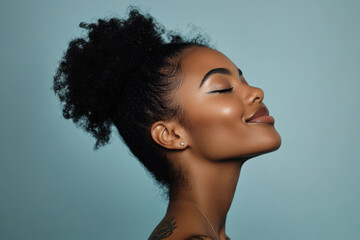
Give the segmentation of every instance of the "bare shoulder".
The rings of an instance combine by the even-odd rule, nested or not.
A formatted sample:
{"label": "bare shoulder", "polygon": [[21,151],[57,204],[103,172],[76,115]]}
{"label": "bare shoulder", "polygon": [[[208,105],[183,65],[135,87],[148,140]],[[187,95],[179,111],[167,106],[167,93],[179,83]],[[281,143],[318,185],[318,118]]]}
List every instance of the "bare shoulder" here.
{"label": "bare shoulder", "polygon": [[[191,236],[185,239],[186,240],[216,240],[208,236],[204,235],[194,235],[192,236]],[[230,238],[226,236],[226,240],[230,240]]]}
{"label": "bare shoulder", "polygon": [[191,236],[185,239],[186,240],[215,240],[215,239],[208,237],[210,236],[202,235],[194,235],[192,236]]}
{"label": "bare shoulder", "polygon": [[[185,239],[186,240],[216,240],[208,236],[204,235],[194,235],[192,236],[191,236]],[[230,240],[230,238],[226,237],[226,240]]]}
{"label": "bare shoulder", "polygon": [[159,223],[150,236],[147,240],[215,240],[203,234],[198,234],[205,231],[201,228],[201,224],[195,219],[185,219],[180,216],[178,217],[172,216],[170,217],[166,217]]}
{"label": "bare shoulder", "polygon": [[154,240],[169,239],[169,240],[173,238],[174,234],[173,234],[175,229],[178,228],[177,223],[175,217],[171,217],[167,218],[164,218],[157,226],[152,233],[148,239],[149,240]]}
{"label": "bare shoulder", "polygon": [[151,234],[148,240],[217,240],[212,237],[213,231],[209,225],[207,221],[199,211],[195,208],[189,208],[188,205],[179,204],[169,210],[169,208],[165,216],[157,226]]}

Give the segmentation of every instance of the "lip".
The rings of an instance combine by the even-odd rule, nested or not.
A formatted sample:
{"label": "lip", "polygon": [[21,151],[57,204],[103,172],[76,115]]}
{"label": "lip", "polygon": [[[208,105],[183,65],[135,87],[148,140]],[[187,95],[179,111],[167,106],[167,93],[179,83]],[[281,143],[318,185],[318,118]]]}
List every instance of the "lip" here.
{"label": "lip", "polygon": [[275,121],[273,117],[271,116],[269,116],[269,112],[267,108],[265,106],[261,106],[256,112],[252,114],[250,118],[246,119],[246,122],[251,123],[269,123],[274,124]]}

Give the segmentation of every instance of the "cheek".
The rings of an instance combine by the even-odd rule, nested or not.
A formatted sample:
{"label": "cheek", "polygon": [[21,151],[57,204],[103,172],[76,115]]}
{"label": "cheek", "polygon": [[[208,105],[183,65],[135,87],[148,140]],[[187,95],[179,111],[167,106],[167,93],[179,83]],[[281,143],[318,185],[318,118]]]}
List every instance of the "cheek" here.
{"label": "cheek", "polygon": [[217,100],[219,101],[207,101],[206,104],[189,104],[187,108],[187,112],[189,117],[189,124],[194,130],[198,129],[198,130],[202,129],[206,130],[207,129],[229,128],[230,126],[241,122],[244,113],[243,108],[240,103],[235,103],[232,101]]}
{"label": "cheek", "polygon": [[188,108],[188,124],[189,132],[191,136],[194,148],[202,155],[209,159],[215,159],[224,157],[224,154],[229,153],[238,147],[247,135],[247,128],[242,120],[244,113],[242,105],[238,102],[224,101],[210,102],[209,100],[206,104],[202,104],[201,107],[197,107],[193,106]]}

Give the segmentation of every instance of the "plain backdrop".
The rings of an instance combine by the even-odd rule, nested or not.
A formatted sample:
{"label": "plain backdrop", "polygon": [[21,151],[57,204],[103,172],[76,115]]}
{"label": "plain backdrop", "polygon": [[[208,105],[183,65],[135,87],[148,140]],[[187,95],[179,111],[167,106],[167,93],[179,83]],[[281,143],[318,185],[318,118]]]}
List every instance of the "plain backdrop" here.
{"label": "plain backdrop", "polygon": [[243,167],[234,200],[227,219],[226,230],[232,240],[251,239],[331,240],[360,239],[360,171],[359,82],[360,52],[360,1],[304,0],[278,0],[218,1],[202,0],[162,1],[158,0],[146,1],[104,0],[100,1],[70,0],[55,1],[47,0],[1,0],[0,7],[0,240],[7,240],[116,240],[120,239],[135,240],[146,239],[165,212],[167,204],[157,186],[115,133],[111,143],[95,152],[93,148],[95,140],[68,120],[63,119],[58,100],[50,90],[56,67],[70,40],[84,33],[78,26],[80,22],[93,22],[102,17],[124,17],[130,4],[136,5],[153,16],[168,29],[189,33],[194,25],[210,36],[214,45],[242,69],[249,84],[262,88],[265,93],[264,101],[275,118],[275,126],[283,138],[280,150],[249,160]]}

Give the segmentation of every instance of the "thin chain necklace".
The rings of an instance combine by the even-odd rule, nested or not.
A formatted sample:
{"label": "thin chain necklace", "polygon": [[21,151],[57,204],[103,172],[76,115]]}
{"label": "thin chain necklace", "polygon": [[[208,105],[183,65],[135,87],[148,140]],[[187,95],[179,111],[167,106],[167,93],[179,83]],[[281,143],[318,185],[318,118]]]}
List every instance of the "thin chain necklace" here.
{"label": "thin chain necklace", "polygon": [[192,202],[187,200],[182,200],[189,203],[196,207],[200,212],[206,220],[210,226],[212,230],[215,235],[216,236],[217,236],[216,232],[211,223],[204,213],[196,204]]}

